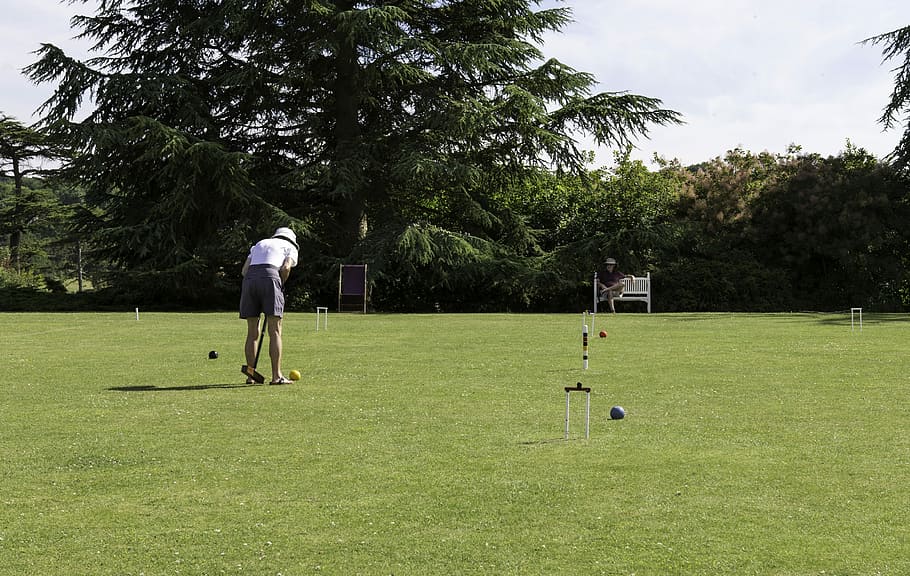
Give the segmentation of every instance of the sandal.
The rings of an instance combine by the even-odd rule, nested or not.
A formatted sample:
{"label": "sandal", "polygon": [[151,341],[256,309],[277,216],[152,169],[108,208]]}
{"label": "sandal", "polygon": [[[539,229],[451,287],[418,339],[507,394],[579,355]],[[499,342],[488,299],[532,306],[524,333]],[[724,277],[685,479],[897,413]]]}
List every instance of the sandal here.
{"label": "sandal", "polygon": [[289,379],[283,376],[276,380],[272,380],[269,385],[282,385],[291,384],[292,380]]}

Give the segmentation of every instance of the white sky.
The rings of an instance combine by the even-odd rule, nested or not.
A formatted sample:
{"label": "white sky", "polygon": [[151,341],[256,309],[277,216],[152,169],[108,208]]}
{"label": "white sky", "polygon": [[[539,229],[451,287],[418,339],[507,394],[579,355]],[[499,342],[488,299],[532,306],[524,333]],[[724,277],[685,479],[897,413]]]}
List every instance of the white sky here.
{"label": "white sky", "polygon": [[[884,133],[877,121],[893,90],[893,62],[883,65],[880,47],[858,45],[860,40],[910,24],[910,1],[901,0],[543,0],[542,7],[571,6],[575,21],[559,34],[548,35],[543,51],[580,71],[592,73],[599,83],[596,91],[624,91],[662,99],[665,107],[681,112],[686,125],[653,128],[649,140],[638,141],[634,157],[649,161],[653,153],[688,164],[709,160],[735,147],[782,154],[790,143],[801,145],[804,151],[834,156],[844,149],[847,139],[880,157],[892,152],[903,128]],[[0,111],[27,124],[38,118],[32,114],[51,93],[52,86],[34,86],[19,72],[37,58],[32,52],[43,42],[55,44],[80,59],[86,55],[86,44],[73,41],[68,21],[75,13],[92,14],[95,4],[68,3],[55,0],[0,0],[2,51],[0,55]],[[611,150],[597,150],[599,164],[612,164]]]}
{"label": "white sky", "polygon": [[[664,107],[681,113],[686,125],[653,128],[649,140],[638,142],[634,157],[649,161],[654,154],[692,164],[720,156],[737,146],[753,152],[784,153],[790,144],[801,145],[804,152],[835,156],[844,149],[847,139],[881,158],[892,151],[900,139],[899,131],[884,132],[877,122],[893,91],[895,61],[882,65],[881,47],[858,45],[863,40],[910,24],[910,1],[899,0],[544,0],[543,7],[571,6],[575,22],[559,34],[547,36],[545,52],[578,70],[593,73],[599,83],[597,91],[624,91],[662,99]],[[599,150],[598,159],[602,164],[612,164],[612,152]]]}

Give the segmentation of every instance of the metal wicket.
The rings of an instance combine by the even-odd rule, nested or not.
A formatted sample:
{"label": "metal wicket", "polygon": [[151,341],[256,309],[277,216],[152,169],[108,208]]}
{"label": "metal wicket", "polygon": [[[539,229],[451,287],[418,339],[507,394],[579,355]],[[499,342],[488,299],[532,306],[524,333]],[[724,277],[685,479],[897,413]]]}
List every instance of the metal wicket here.
{"label": "metal wicket", "polygon": [[580,391],[585,392],[586,396],[585,421],[585,438],[588,439],[590,431],[590,397],[591,387],[583,387],[581,382],[578,382],[575,387],[567,386],[565,387],[566,397],[565,420],[565,430],[564,439],[568,440],[569,436],[570,404],[570,393],[574,391]]}
{"label": "metal wicket", "polygon": [[858,313],[859,327],[860,332],[862,332],[863,328],[862,311],[862,307],[852,307],[851,310],[851,331],[855,330],[854,317],[855,313]]}
{"label": "metal wicket", "polygon": [[316,331],[319,331],[320,319],[321,312],[323,316],[323,327],[326,331],[327,329],[328,311],[328,307],[316,307]]}

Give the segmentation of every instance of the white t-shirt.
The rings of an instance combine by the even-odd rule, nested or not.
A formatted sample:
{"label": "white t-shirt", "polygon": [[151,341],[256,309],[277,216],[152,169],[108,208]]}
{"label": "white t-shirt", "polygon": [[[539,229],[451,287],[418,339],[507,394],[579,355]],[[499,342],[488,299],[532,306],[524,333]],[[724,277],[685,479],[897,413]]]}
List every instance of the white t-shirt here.
{"label": "white t-shirt", "polygon": [[292,267],[296,266],[298,259],[298,250],[291,243],[286,240],[278,238],[269,238],[260,241],[251,248],[250,253],[250,265],[252,266],[265,264],[280,268],[286,259],[290,259]]}

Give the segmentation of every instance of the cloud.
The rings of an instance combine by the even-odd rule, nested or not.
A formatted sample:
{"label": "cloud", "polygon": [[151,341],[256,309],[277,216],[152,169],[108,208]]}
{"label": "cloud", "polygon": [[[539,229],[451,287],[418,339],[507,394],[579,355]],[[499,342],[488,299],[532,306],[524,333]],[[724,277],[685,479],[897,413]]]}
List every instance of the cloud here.
{"label": "cloud", "polygon": [[[682,113],[686,125],[651,128],[650,139],[638,140],[635,157],[648,161],[654,153],[690,164],[707,160],[738,146],[756,152],[783,153],[791,142],[802,146],[805,152],[839,154],[847,139],[881,157],[891,152],[901,137],[897,130],[884,133],[877,121],[893,90],[893,65],[882,64],[880,48],[860,45],[860,40],[910,24],[910,10],[905,0],[695,0],[542,0],[540,8],[570,7],[575,21],[558,34],[546,34],[543,52],[581,71],[592,73],[598,81],[597,91],[627,91],[661,99],[666,107]],[[31,114],[52,94],[53,85],[33,86],[20,71],[38,58],[33,52],[44,42],[56,44],[74,56],[85,57],[87,42],[74,40],[69,24],[73,14],[93,12],[94,5],[46,0],[6,1],[0,27],[5,49],[0,54],[0,111],[27,123],[38,119]],[[600,164],[612,163],[612,151],[596,148],[589,139],[584,146],[597,151]]]}
{"label": "cloud", "polygon": [[[637,159],[649,160],[654,153],[691,164],[722,155],[737,146],[756,152],[784,153],[791,142],[802,146],[804,151],[826,155],[840,153],[847,139],[881,157],[892,151],[901,135],[893,131],[883,134],[877,120],[892,91],[894,79],[878,48],[858,44],[861,40],[910,23],[910,13],[902,1],[876,0],[860,3],[846,1],[712,0],[681,2],[674,0],[593,0],[568,2],[545,0],[540,7],[571,6],[575,21],[560,34],[547,35],[542,51],[579,70],[592,73],[599,82],[598,91],[626,91],[662,99],[664,106],[684,114],[685,126],[653,127],[650,139],[638,141]],[[612,152],[598,149],[599,162],[612,162]]]}
{"label": "cloud", "polygon": [[0,112],[27,124],[38,119],[32,113],[52,94],[53,86],[47,85],[35,86],[22,73],[22,69],[36,61],[39,57],[34,53],[44,43],[55,44],[74,56],[81,57],[86,53],[87,43],[73,39],[75,33],[69,26],[70,18],[75,14],[88,12],[84,7],[54,0],[31,0],[27,2],[4,2],[3,17],[0,21],[0,35],[3,39],[3,49],[0,53]]}

